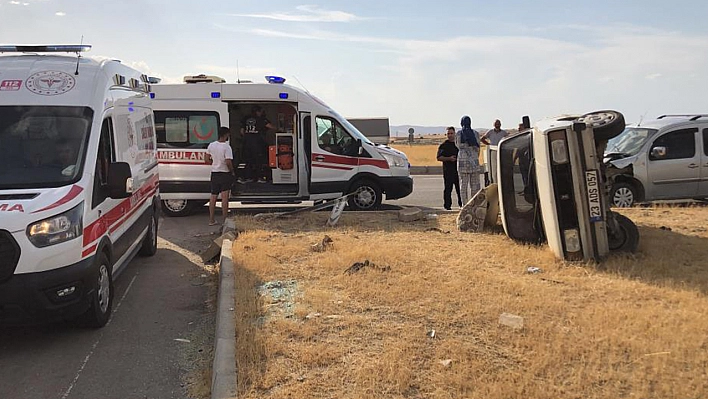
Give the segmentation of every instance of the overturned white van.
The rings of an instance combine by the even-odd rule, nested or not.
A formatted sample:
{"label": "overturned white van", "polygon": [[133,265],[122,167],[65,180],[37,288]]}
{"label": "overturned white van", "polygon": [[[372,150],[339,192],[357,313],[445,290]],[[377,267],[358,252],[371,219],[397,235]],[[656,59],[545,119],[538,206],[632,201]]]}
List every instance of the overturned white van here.
{"label": "overturned white van", "polygon": [[113,298],[113,279],[137,252],[148,256],[156,253],[159,200],[158,187],[159,181],[153,118],[146,76],[114,60],[95,60],[79,56],[91,46],[0,46],[0,52],[17,54],[0,56],[0,324],[28,323],[78,317],[88,325],[98,327],[105,325],[110,316]]}
{"label": "overturned white van", "polygon": [[165,213],[174,216],[188,215],[195,207],[204,205],[210,195],[210,167],[204,161],[207,144],[216,140],[219,126],[231,127],[231,145],[234,151],[234,163],[241,166],[236,172],[243,172],[245,157],[241,133],[242,122],[255,107],[261,108],[273,127],[265,136],[269,152],[266,184],[248,181],[233,185],[232,200],[244,203],[294,203],[311,200],[315,201],[336,198],[344,194],[356,192],[349,200],[350,208],[361,210],[373,209],[379,206],[385,194],[387,200],[402,198],[411,193],[413,182],[409,172],[410,166],[405,154],[392,148],[372,142],[348,121],[312,94],[285,84],[283,78],[272,76],[266,77],[268,83],[226,83],[221,78],[202,75],[186,77],[184,84],[158,84],[153,86],[153,103],[158,143],[160,170],[160,186]]}

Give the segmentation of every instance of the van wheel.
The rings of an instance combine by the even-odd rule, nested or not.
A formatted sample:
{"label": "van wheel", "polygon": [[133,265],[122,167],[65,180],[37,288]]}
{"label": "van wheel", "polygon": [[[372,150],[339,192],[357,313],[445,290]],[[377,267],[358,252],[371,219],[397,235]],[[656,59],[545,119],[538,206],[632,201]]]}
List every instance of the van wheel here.
{"label": "van wheel", "polygon": [[615,137],[624,131],[625,127],[625,120],[623,115],[617,111],[605,110],[603,111],[597,111],[583,115],[583,116],[577,119],[578,122],[582,122],[593,128],[595,139],[601,141],[609,140]]}
{"label": "van wheel", "polygon": [[351,193],[355,193],[348,199],[349,207],[353,210],[363,211],[375,209],[379,207],[382,201],[382,192],[378,185],[369,180],[358,180],[351,188]]}
{"label": "van wheel", "polygon": [[139,255],[148,257],[156,254],[157,250],[157,243],[158,219],[157,214],[153,213],[149,223],[148,230],[143,240],[142,246],[139,251]]}
{"label": "van wheel", "polygon": [[97,259],[98,269],[97,275],[95,278],[95,285],[90,296],[90,307],[78,320],[82,326],[97,328],[103,327],[109,320],[111,313],[113,301],[113,286],[111,268],[107,257],[105,253],[101,252]]}
{"label": "van wheel", "polygon": [[633,206],[637,200],[637,190],[633,185],[623,182],[613,184],[613,185],[610,191],[610,200],[612,206],[624,208]]}
{"label": "van wheel", "polygon": [[610,251],[627,252],[635,252],[638,246],[639,240],[639,232],[637,226],[628,218],[620,214],[614,213],[613,216],[616,222],[613,226],[611,222],[608,227],[608,241]]}
{"label": "van wheel", "polygon": [[179,199],[177,200],[162,200],[162,208],[165,214],[172,217],[182,217],[190,215],[193,211],[194,207],[194,202],[187,200]]}

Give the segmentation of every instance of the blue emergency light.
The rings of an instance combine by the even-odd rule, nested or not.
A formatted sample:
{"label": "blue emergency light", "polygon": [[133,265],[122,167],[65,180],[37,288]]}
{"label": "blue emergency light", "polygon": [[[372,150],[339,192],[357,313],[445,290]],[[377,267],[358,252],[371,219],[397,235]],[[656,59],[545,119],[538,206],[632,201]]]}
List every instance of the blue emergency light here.
{"label": "blue emergency light", "polygon": [[211,92],[211,98],[217,99],[220,98],[220,92]]}
{"label": "blue emergency light", "polygon": [[23,52],[40,53],[63,52],[77,53],[89,51],[92,46],[90,45],[2,45],[0,48],[0,53],[9,52]]}
{"label": "blue emergency light", "polygon": [[279,98],[282,99],[288,99],[288,93],[286,92],[282,92],[280,93],[279,94]]}
{"label": "blue emergency light", "polygon": [[154,92],[150,92],[150,98],[153,99],[155,98],[155,94]]}
{"label": "blue emergency light", "polygon": [[285,82],[286,80],[285,78],[277,76],[269,75],[265,77],[268,83],[281,84]]}

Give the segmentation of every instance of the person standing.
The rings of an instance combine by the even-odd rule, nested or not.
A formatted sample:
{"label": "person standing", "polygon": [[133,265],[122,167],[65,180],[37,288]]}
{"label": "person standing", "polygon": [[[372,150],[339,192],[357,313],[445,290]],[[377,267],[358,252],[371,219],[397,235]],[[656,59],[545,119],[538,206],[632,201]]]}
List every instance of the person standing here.
{"label": "person standing", "polygon": [[245,176],[246,180],[243,182],[256,181],[266,183],[265,179],[268,155],[267,149],[266,134],[267,129],[274,129],[274,127],[265,116],[264,111],[260,105],[253,105],[251,114],[245,117],[242,122],[241,132],[243,136],[243,153],[246,166]]}
{"label": "person standing", "polygon": [[[461,125],[462,129],[458,131],[455,136],[455,143],[458,148],[457,166],[460,182],[460,190],[463,206],[466,205],[470,198],[480,190],[479,165],[480,137],[478,132],[471,128],[471,118],[465,115],[461,119]],[[471,193],[467,190],[471,190]]]}
{"label": "person standing", "polygon": [[452,200],[452,188],[455,187],[458,201],[458,206],[462,207],[459,178],[457,168],[457,161],[458,149],[455,143],[455,138],[456,132],[453,126],[447,128],[447,139],[438,147],[437,160],[441,162],[443,167],[444,189],[443,193],[444,209],[451,210]]}
{"label": "person standing", "polygon": [[488,145],[496,146],[502,139],[508,135],[508,134],[505,130],[501,129],[501,121],[497,118],[494,123],[494,128],[488,131],[482,135],[481,140],[482,143]]}
{"label": "person standing", "polygon": [[229,142],[230,130],[226,127],[221,127],[219,130],[218,140],[208,144],[205,162],[211,166],[211,193],[209,205],[209,226],[217,225],[215,218],[215,209],[217,196],[221,196],[222,214],[225,221],[228,215],[229,196],[231,187],[235,174],[233,164],[233,153]]}

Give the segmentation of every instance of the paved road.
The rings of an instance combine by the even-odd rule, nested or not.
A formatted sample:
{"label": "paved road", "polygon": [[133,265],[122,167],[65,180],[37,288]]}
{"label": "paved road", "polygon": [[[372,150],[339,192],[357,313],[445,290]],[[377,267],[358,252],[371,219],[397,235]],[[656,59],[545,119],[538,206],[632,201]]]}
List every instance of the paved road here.
{"label": "paved road", "polygon": [[[443,203],[442,195],[444,186],[442,175],[413,175],[414,183],[414,191],[409,196],[402,199],[390,201],[384,201],[385,204],[396,205],[404,205],[437,208],[442,209]],[[453,203],[456,199],[456,194],[453,192]]]}
{"label": "paved road", "polygon": [[78,398],[187,398],[189,389],[194,390],[206,380],[197,370],[201,367],[210,367],[214,330],[213,302],[216,278],[203,268],[201,260],[193,253],[202,248],[213,237],[208,234],[219,229],[206,227],[207,217],[204,213],[185,218],[166,218],[161,221],[158,253],[152,258],[135,258],[116,280],[114,312],[108,325],[99,330],[83,329],[64,323],[29,328],[0,328],[0,399],[47,398],[67,399]]}

